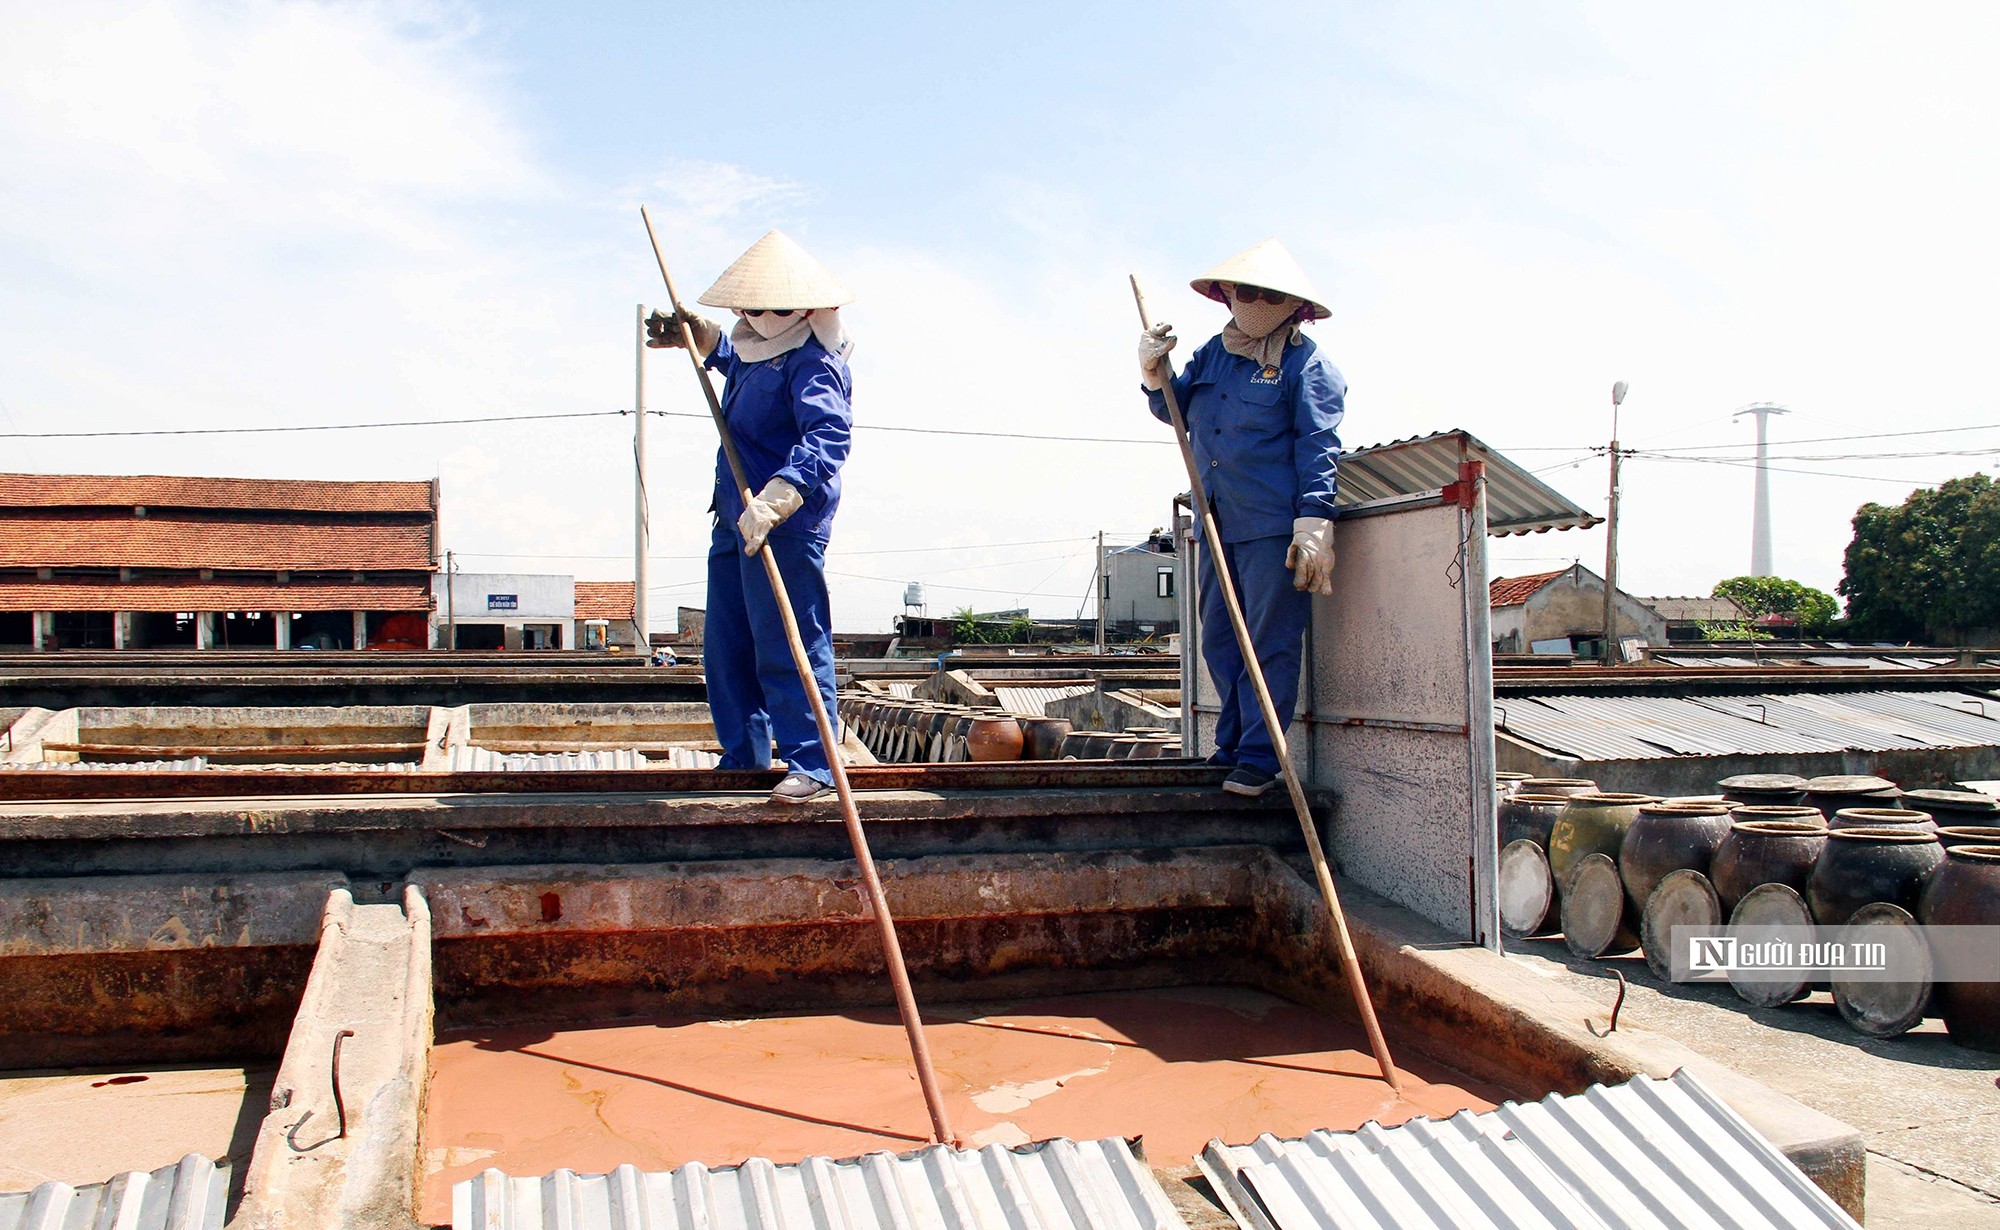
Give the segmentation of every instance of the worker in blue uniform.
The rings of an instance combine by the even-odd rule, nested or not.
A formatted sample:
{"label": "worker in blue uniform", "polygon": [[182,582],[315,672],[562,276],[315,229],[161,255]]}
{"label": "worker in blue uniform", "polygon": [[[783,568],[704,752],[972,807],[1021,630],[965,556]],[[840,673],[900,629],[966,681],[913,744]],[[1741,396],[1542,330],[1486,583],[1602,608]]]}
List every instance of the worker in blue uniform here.
{"label": "worker in blue uniform", "polygon": [[[1200,347],[1180,374],[1174,376],[1168,355],[1177,341],[1166,323],[1143,332],[1139,348],[1142,379],[1155,417],[1170,420],[1162,388],[1169,378],[1188,427],[1204,490],[1198,493],[1214,510],[1221,543],[1203,543],[1203,551],[1222,551],[1236,585],[1252,642],[1278,714],[1289,724],[1296,703],[1312,594],[1332,594],[1336,478],[1345,392],[1344,377],[1299,326],[1330,314],[1295,260],[1274,238],[1234,256],[1191,284],[1198,293],[1227,305],[1232,317],[1221,333]],[[1260,796],[1278,780],[1278,759],[1228,616],[1216,572],[1203,567],[1198,580],[1202,654],[1220,699],[1212,762],[1230,767],[1223,789],[1239,795]]]}
{"label": "worker in blue uniform", "polygon": [[[813,258],[781,232],[771,231],[728,268],[697,302],[734,310],[737,320],[727,337],[718,324],[689,311],[685,318],[706,366],[724,376],[721,409],[754,493],[746,506],[724,455],[718,450],[712,509],[715,516],[707,562],[707,605],[703,659],[711,715],[726,768],[769,769],[774,743],[789,772],[773,791],[773,801],[801,804],[832,790],[830,762],[798,675],[772,589],[756,552],[768,544],[789,593],[792,610],[828,716],[838,730],[832,632],[824,563],[852,434],[850,346],[837,310],[853,297]],[[680,320],[656,311],[648,320],[649,346],[682,346]]]}

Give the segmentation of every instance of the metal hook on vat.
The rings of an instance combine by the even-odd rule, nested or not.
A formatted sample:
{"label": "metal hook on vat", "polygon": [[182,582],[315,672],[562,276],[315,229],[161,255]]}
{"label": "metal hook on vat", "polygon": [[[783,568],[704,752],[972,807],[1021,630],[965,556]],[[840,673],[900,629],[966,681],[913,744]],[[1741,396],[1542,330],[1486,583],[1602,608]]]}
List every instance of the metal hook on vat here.
{"label": "metal hook on vat", "polygon": [[300,1146],[296,1139],[297,1134],[313,1116],[314,1111],[308,1108],[301,1117],[286,1130],[285,1138],[288,1146],[296,1153],[310,1152],[336,1140],[344,1140],[348,1132],[340,1078],[340,1063],[344,1040],[356,1035],[353,1029],[342,1029],[334,1036],[330,1064],[330,1082],[337,1115],[337,1135],[306,1146]]}
{"label": "metal hook on vat", "polygon": [[1619,986],[1618,993],[1611,1011],[1608,1027],[1600,1033],[1592,1020],[1585,1019],[1586,1028],[1595,1036],[1601,1038],[1607,1037],[1616,1031],[1620,1011],[1625,1000],[1628,987],[1623,971],[1615,969],[1611,971],[1618,981]]}

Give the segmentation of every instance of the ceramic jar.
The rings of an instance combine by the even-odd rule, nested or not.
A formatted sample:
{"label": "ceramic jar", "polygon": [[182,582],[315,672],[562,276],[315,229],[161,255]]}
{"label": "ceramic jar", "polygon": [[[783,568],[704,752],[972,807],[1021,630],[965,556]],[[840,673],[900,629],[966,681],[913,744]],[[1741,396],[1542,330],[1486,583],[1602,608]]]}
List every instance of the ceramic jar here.
{"label": "ceramic jar", "polygon": [[1901,802],[1903,807],[1928,813],[1941,826],[2000,825],[2000,799],[1974,792],[1950,790],[1912,790],[1904,793]]}
{"label": "ceramic jar", "polygon": [[1730,810],[1721,804],[1642,805],[1624,836],[1617,859],[1622,882],[1633,906],[1642,912],[1655,886],[1671,872],[1686,869],[1708,874],[1713,855],[1732,827]]}
{"label": "ceramic jar", "polygon": [[1065,738],[1072,729],[1070,721],[1062,718],[1042,716],[1032,716],[1019,719],[1024,735],[1023,759],[1047,761],[1060,759]]}
{"label": "ceramic jar", "polygon": [[1660,802],[1655,796],[1612,792],[1590,792],[1573,796],[1553,826],[1548,848],[1551,871],[1558,886],[1563,885],[1570,870],[1582,857],[1590,853],[1602,853],[1615,861],[1625,836],[1642,805]]}
{"label": "ceramic jar", "polygon": [[1937,830],[1940,843],[1948,852],[1960,846],[1973,845],[1987,845],[2000,846],[2000,825],[1953,825],[1942,826]]}
{"label": "ceramic jar", "polygon": [[1753,889],[1767,883],[1782,884],[1803,895],[1808,879],[1826,841],[1826,831],[1814,812],[1815,821],[1743,819],[1744,812],[1754,809],[1739,809],[1733,814],[1730,830],[1717,847],[1708,874],[1718,896],[1724,918],[1732,915],[1738,902]]}
{"label": "ceramic jar", "polygon": [[1926,878],[1946,859],[1934,832],[1867,828],[1829,829],[1827,840],[1807,882],[1806,899],[1815,921],[1823,926],[1842,926],[1861,906],[1884,901],[1914,913]]}
{"label": "ceramic jar", "polygon": [[1809,779],[1806,784],[1806,805],[1814,806],[1830,817],[1840,809],[1852,807],[1892,807],[1900,794],[1894,782],[1879,777],[1860,775],[1829,775]]}
{"label": "ceramic jar", "polygon": [[1905,829],[1935,833],[1939,825],[1925,812],[1906,809],[1882,807],[1848,807],[1836,811],[1828,820],[1828,829],[1859,828],[1882,828]]}
{"label": "ceramic jar", "polygon": [[1793,774],[1742,774],[1722,779],[1715,784],[1727,801],[1753,805],[1798,805],[1805,799],[1807,779]]}
{"label": "ceramic jar", "polygon": [[1528,839],[1546,852],[1552,828],[1570,800],[1566,795],[1517,793],[1501,800],[1498,811],[1500,844],[1503,848],[1514,840]]}
{"label": "ceramic jar", "polygon": [[1020,760],[1025,740],[1020,724],[1011,714],[998,712],[988,714],[984,713],[973,716],[966,737],[966,753],[969,760],[976,762],[1004,762]]}
{"label": "ceramic jar", "polygon": [[[1916,915],[1923,925],[1951,925],[2000,926],[2000,845],[1984,846],[1960,846],[1947,851],[1945,862],[1932,874],[1920,897]],[[1934,993],[1950,1038],[1960,1045],[1984,1051],[2000,1052],[2000,982],[1938,981]]]}
{"label": "ceramic jar", "polygon": [[1529,778],[1517,783],[1514,793],[1553,794],[1568,797],[1597,791],[1597,782],[1586,779],[1549,779]]}

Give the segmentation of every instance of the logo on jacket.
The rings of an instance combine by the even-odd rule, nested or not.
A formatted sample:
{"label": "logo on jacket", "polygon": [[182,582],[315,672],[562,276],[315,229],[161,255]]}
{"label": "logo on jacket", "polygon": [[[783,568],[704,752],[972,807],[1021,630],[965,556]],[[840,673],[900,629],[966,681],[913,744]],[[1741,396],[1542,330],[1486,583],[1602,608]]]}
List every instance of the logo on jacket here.
{"label": "logo on jacket", "polygon": [[1280,375],[1280,369],[1274,365],[1266,365],[1253,378],[1253,382],[1266,384],[1277,383]]}

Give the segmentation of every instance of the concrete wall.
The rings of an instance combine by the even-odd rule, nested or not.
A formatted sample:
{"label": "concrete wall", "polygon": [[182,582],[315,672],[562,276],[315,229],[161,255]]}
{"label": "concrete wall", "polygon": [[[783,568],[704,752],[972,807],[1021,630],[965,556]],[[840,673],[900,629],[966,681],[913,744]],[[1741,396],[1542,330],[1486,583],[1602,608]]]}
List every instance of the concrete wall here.
{"label": "concrete wall", "polygon": [[[1500,943],[1493,877],[1497,848],[1492,781],[1491,671],[1483,509],[1440,502],[1400,506],[1370,515],[1344,515],[1338,526],[1339,569],[1332,598],[1314,598],[1298,709],[1291,733],[1292,761],[1306,782],[1331,790],[1338,799],[1327,845],[1347,876],[1458,935],[1491,946]],[[1192,706],[1192,755],[1213,751],[1217,693],[1203,666]],[[1230,629],[1197,626],[1197,639],[1233,635]]]}
{"label": "concrete wall", "polygon": [[1177,595],[1179,584],[1179,561],[1175,555],[1144,549],[1127,549],[1106,553],[1105,572],[1109,579],[1109,597],[1103,602],[1107,624],[1118,626],[1150,624],[1162,632],[1178,627],[1179,607],[1177,596],[1161,597],[1157,595],[1158,571],[1163,568],[1175,572],[1174,588]]}
{"label": "concrete wall", "polygon": [[[1562,577],[1543,587],[1526,602],[1525,632],[1520,651],[1525,651],[1533,641],[1579,635],[1596,636],[1603,631],[1604,581],[1586,569],[1574,567]],[[1666,643],[1665,622],[1658,615],[1621,592],[1615,610],[1618,636],[1641,636],[1650,644]]]}

